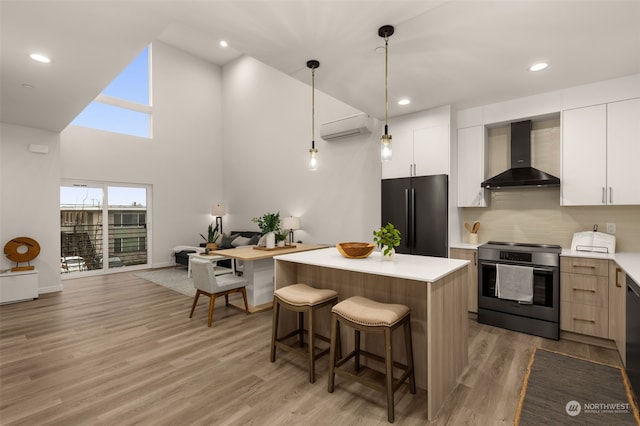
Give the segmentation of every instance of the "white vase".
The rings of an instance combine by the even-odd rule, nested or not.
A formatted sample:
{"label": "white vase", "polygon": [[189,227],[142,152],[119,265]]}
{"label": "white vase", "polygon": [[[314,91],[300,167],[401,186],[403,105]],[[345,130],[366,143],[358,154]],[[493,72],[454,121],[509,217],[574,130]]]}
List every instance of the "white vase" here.
{"label": "white vase", "polygon": [[278,247],[284,247],[285,245],[285,240],[280,240],[282,241],[278,241],[277,244]]}
{"label": "white vase", "polygon": [[275,246],[275,234],[274,232],[270,232],[266,234],[266,248],[274,248]]}
{"label": "white vase", "polygon": [[393,248],[391,248],[391,250],[388,254],[384,254],[388,247],[386,246],[384,246],[382,250],[383,256],[382,255],[382,260],[388,261],[392,261],[395,253],[395,249]]}

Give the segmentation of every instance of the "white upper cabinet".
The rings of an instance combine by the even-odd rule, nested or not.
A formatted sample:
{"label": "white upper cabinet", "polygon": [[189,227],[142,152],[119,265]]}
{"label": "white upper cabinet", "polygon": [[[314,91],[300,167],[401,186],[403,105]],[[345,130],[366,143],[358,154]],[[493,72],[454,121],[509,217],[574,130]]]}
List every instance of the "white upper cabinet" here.
{"label": "white upper cabinet", "polygon": [[640,97],[632,100],[611,103],[607,105],[607,168],[608,202],[612,204],[623,205],[636,205],[640,203]]}
{"label": "white upper cabinet", "polygon": [[562,111],[562,157],[561,204],[566,206],[575,205],[607,205],[640,204],[640,190],[637,185],[640,180],[640,169],[637,164],[640,153],[640,98]]}
{"label": "white upper cabinet", "polygon": [[413,140],[413,130],[408,130],[395,129],[391,132],[392,138],[392,156],[391,160],[382,163],[382,179],[404,177],[412,176],[413,166],[414,147]]}
{"label": "white upper cabinet", "polygon": [[486,189],[481,188],[480,184],[485,178],[486,147],[485,143],[486,137],[486,130],[485,126],[475,126],[471,127],[458,129],[457,142],[457,198],[457,207],[487,207]]}
{"label": "white upper cabinet", "polygon": [[392,136],[392,159],[382,163],[382,178],[384,179],[441,174],[450,174],[450,126],[451,116],[450,107],[446,106],[393,118],[389,124],[389,132]]}
{"label": "white upper cabinet", "polygon": [[562,132],[562,150],[561,205],[600,205],[605,202],[606,174],[606,105],[594,106],[563,111],[561,124]]}

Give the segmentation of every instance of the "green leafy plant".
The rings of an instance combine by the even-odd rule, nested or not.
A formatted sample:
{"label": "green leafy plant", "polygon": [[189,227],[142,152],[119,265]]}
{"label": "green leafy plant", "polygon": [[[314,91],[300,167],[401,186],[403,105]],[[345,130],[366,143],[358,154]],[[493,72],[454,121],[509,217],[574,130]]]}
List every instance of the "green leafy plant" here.
{"label": "green leafy plant", "polygon": [[276,242],[282,241],[286,241],[287,238],[289,234],[289,231],[287,230],[277,230],[275,234],[275,238]]}
{"label": "green leafy plant", "polygon": [[204,235],[200,234],[203,239],[207,242],[209,243],[213,243],[216,241],[220,234],[218,228],[218,224],[214,225],[216,226],[214,228],[213,223],[208,226],[208,235],[206,238]]}
{"label": "green leafy plant", "polygon": [[401,234],[399,230],[391,223],[387,223],[387,225],[381,227],[377,230],[373,230],[374,240],[378,248],[385,247],[383,254],[385,255],[389,255],[394,247],[399,246],[401,241]]}
{"label": "green leafy plant", "polygon": [[280,228],[280,216],[279,212],[275,213],[266,213],[260,217],[254,217],[251,222],[257,223],[263,234],[266,234],[270,232],[277,232]]}

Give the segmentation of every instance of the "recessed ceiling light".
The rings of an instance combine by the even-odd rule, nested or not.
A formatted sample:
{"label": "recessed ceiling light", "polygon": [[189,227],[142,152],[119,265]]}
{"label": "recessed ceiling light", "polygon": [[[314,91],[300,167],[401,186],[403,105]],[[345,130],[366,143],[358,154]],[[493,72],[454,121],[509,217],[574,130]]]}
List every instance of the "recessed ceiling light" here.
{"label": "recessed ceiling light", "polygon": [[543,62],[544,63],[537,63],[533,65],[528,69],[531,71],[539,71],[544,69],[548,67],[548,64]]}
{"label": "recessed ceiling light", "polygon": [[228,43],[224,40],[221,40],[219,44],[220,44],[220,46],[224,48],[224,47],[228,47]]}
{"label": "recessed ceiling light", "polygon": [[29,56],[32,60],[43,63],[50,63],[51,61],[51,59],[41,54],[33,53],[34,54],[30,54]]}
{"label": "recessed ceiling light", "polygon": [[411,101],[409,99],[403,98],[404,99],[400,99],[398,102],[399,105],[406,105],[410,104]]}

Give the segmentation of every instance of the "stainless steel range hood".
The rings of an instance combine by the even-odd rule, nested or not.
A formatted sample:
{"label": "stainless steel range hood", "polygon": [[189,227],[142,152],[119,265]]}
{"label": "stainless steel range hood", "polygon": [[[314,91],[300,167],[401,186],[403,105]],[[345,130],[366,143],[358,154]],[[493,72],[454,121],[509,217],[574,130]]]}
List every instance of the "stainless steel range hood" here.
{"label": "stainless steel range hood", "polygon": [[491,190],[504,189],[527,188],[537,188],[560,187],[560,179],[556,177],[531,166],[531,136],[532,122],[528,120],[519,122],[511,123],[511,168],[481,183],[481,187]]}

